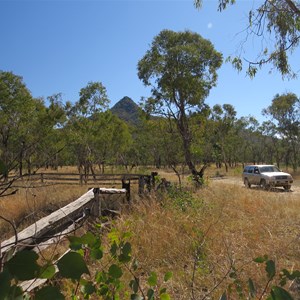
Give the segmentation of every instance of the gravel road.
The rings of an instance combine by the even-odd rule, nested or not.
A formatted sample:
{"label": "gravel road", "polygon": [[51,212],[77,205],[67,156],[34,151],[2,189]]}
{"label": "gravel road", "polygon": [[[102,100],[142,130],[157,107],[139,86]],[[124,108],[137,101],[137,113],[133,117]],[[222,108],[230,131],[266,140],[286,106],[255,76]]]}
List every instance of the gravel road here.
{"label": "gravel road", "polygon": [[[294,198],[295,196],[295,201],[297,198],[300,202],[300,180],[298,179],[296,180],[294,180],[294,182],[290,191],[286,191],[282,188],[273,188],[269,191],[274,193],[276,192],[279,193],[288,193],[293,195]],[[224,177],[217,178],[219,177],[213,178],[211,178],[214,182],[216,184],[220,183],[225,184],[223,183],[227,184],[236,185],[242,187],[246,189],[246,188],[243,183],[241,178],[235,177],[230,177],[224,176]],[[252,186],[251,189],[256,190],[262,190],[262,188],[257,186]]]}

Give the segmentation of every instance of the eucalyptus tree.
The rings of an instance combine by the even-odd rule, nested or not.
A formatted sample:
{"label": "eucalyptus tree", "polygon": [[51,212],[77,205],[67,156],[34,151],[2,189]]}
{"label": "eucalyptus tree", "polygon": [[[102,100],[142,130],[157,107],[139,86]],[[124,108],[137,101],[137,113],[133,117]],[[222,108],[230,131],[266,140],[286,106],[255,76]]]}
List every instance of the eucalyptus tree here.
{"label": "eucalyptus tree", "polygon": [[216,85],[217,77],[217,69],[222,65],[222,57],[221,53],[217,52],[211,42],[205,39],[198,34],[190,31],[176,32],[169,30],[163,30],[154,38],[150,48],[138,63],[138,75],[145,85],[152,87],[152,97],[146,100],[145,107],[154,113],[162,115],[173,119],[176,123],[177,129],[181,137],[184,151],[185,161],[191,172],[195,180],[200,184],[200,178],[203,176],[204,168],[198,171],[192,159],[191,147],[192,139],[192,133],[189,126],[190,118],[190,113],[194,111],[200,111],[203,107],[205,98],[207,97],[212,87]]}
{"label": "eucalyptus tree", "polygon": [[299,164],[300,160],[299,153],[300,155],[300,100],[295,94],[291,93],[281,94],[283,95],[276,94],[270,106],[263,110],[263,114],[268,117],[270,117],[272,122],[276,128],[278,138],[282,139],[286,147],[286,153],[290,153],[290,160],[292,164],[294,171],[296,170]]}
{"label": "eucalyptus tree", "polygon": [[97,164],[100,170],[104,173],[106,164],[110,164],[114,165],[118,163],[123,156],[130,148],[133,141],[127,124],[116,116],[109,110],[106,111],[101,113],[96,114],[92,117],[93,121],[93,128],[91,129],[90,136],[91,137],[90,142],[91,156],[93,159],[93,163]]}
{"label": "eucalyptus tree", "polygon": [[[38,110],[38,114],[36,118],[35,125],[36,127],[34,136],[37,142],[36,145],[36,161],[37,165],[46,167],[50,166],[55,169],[60,165],[64,164],[61,154],[65,148],[66,144],[64,136],[63,128],[67,120],[66,116],[67,108],[62,97],[62,93],[58,93],[47,97],[47,101],[42,99]],[[44,126],[40,126],[41,123]]]}
{"label": "eucalyptus tree", "polygon": [[11,72],[0,71],[0,159],[7,170],[10,170],[17,167],[24,148],[24,137],[28,134],[28,129],[31,125],[32,119],[36,109],[35,101],[23,81],[22,77],[16,75]]}
{"label": "eucalyptus tree", "polygon": [[96,115],[106,110],[110,101],[107,96],[106,89],[101,82],[89,82],[86,87],[82,88],[79,93],[79,99],[73,106],[69,107],[68,117],[68,121],[65,128],[66,132],[67,132],[68,146],[69,151],[74,153],[76,159],[79,172],[87,175],[90,171],[94,174],[93,165],[94,160],[92,150],[93,136],[95,125],[97,121]]}
{"label": "eucalyptus tree", "polygon": [[285,157],[286,151],[285,143],[283,139],[279,138],[276,126],[273,122],[269,120],[262,123],[261,128],[263,136],[267,141],[266,142],[267,151],[269,158],[269,162],[273,164],[273,157],[279,169]]}
{"label": "eucalyptus tree", "polygon": [[247,163],[252,162],[250,163],[256,164],[260,162],[264,162],[264,146],[261,128],[260,124],[256,118],[252,116],[247,116],[249,117],[244,117],[240,118],[237,122],[237,126],[239,127],[239,136],[242,142],[239,149],[236,150],[240,153],[242,163]]}
{"label": "eucalyptus tree", "polygon": [[213,127],[214,125],[214,136],[213,134],[215,148],[219,150],[227,172],[228,172],[228,163],[233,160],[234,153],[235,149],[235,143],[234,137],[236,137],[237,133],[235,130],[236,112],[233,106],[229,104],[219,105],[218,104],[213,106],[212,111],[212,119],[214,122]]}
{"label": "eucalyptus tree", "polygon": [[[241,54],[231,58],[231,62],[241,71],[244,62],[247,66],[247,71],[250,76],[254,76],[258,69],[267,64],[271,64],[276,69],[280,71],[283,76],[294,77],[295,74],[290,65],[289,60],[289,56],[298,48],[300,40],[300,2],[297,0],[266,0],[262,1],[258,1],[256,6],[249,10],[248,15],[248,24],[247,28],[241,28],[246,30],[246,40],[251,38],[253,44],[253,37],[257,39],[261,47],[254,59],[244,59],[245,55],[245,51],[241,51]],[[226,9],[228,5],[238,2],[234,0],[219,0],[219,11]],[[196,7],[200,8],[204,0],[194,0]]]}

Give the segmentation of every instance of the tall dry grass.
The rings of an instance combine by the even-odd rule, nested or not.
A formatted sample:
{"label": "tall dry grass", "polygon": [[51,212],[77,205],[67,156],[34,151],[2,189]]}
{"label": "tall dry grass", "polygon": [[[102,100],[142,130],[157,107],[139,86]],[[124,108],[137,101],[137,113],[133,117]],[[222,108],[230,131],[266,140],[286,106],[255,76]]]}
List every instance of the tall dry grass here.
{"label": "tall dry grass", "polygon": [[14,224],[15,228],[19,231],[25,227],[26,227],[43,217],[73,201],[80,197],[83,194],[87,192],[87,186],[71,186],[58,185],[34,187],[29,182],[23,184],[22,188],[18,188],[18,192],[7,197],[0,197],[0,217],[0,227],[1,241],[11,236],[14,232],[11,224],[3,219],[4,218]]}
{"label": "tall dry grass", "polygon": [[[167,195],[151,194],[144,198],[134,197],[132,206],[121,215],[114,223],[116,228],[122,232],[127,231],[132,232],[131,243],[134,257],[139,261],[139,275],[144,280],[151,271],[157,272],[161,280],[165,272],[173,271],[173,278],[168,286],[168,292],[172,295],[172,299],[218,299],[222,293],[235,279],[239,279],[245,290],[248,278],[252,278],[258,289],[258,296],[260,296],[267,281],[267,276],[263,265],[259,265],[253,262],[253,258],[265,255],[276,262],[277,270],[284,268],[300,270],[300,203],[292,193],[281,193],[269,192],[258,189],[246,189],[240,184],[229,183],[225,180],[214,181],[207,178],[208,185],[192,193]],[[73,186],[58,186],[35,188],[30,186],[7,198],[0,198],[0,208],[2,216],[19,224],[20,228],[29,222],[29,215],[33,213],[34,218],[38,219],[45,214],[74,200],[87,191],[87,187]],[[2,238],[10,232],[10,225],[1,221],[0,225]],[[173,181],[178,180],[172,172],[160,172],[161,176]],[[210,170],[209,176],[215,175],[217,170]],[[228,275],[236,270],[234,279]],[[231,299],[238,299],[233,295]]]}
{"label": "tall dry grass", "polygon": [[173,271],[173,280],[169,288],[174,299],[201,299],[208,295],[210,299],[218,299],[222,293],[234,280],[228,276],[235,269],[237,277],[246,290],[247,279],[251,278],[257,284],[258,294],[262,292],[267,281],[267,275],[263,266],[252,262],[255,257],[266,255],[275,261],[278,270],[283,268],[300,270],[300,246],[299,242],[300,216],[300,203],[289,193],[271,193],[260,190],[249,190],[239,185],[230,185],[223,182],[217,182],[205,188],[201,189],[194,195],[193,203],[183,211],[170,199],[151,199],[135,205],[133,210],[121,217],[117,223],[119,230],[133,232],[132,245],[134,252],[140,263],[141,268],[146,274],[151,271],[155,271],[159,274],[163,274],[167,271]]}

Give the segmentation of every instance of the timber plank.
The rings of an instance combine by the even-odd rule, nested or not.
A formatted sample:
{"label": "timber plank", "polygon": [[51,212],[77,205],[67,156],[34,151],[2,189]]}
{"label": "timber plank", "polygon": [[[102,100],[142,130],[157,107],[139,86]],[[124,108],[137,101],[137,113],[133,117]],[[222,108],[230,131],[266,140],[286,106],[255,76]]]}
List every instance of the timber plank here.
{"label": "timber plank", "polygon": [[1,250],[2,254],[6,252],[15,247],[19,250],[23,249],[27,246],[33,243],[35,239],[40,237],[45,234],[53,227],[58,223],[64,219],[70,221],[69,215],[79,210],[83,206],[91,201],[95,197],[92,189],[73,202],[52,213],[48,216],[41,219],[35,223],[31,225],[22,231],[17,236],[14,236],[7,240],[1,243]]}

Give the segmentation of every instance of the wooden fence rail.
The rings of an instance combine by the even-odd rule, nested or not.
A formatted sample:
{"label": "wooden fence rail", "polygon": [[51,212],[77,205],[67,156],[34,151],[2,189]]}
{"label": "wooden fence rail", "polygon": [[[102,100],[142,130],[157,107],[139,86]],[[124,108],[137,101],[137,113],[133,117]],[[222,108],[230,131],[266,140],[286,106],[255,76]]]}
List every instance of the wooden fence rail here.
{"label": "wooden fence rail", "polygon": [[[50,238],[59,233],[60,234],[67,228],[72,225],[76,225],[76,222],[85,215],[89,214],[95,216],[101,216],[101,202],[99,198],[99,194],[124,194],[127,201],[130,202],[131,181],[138,181],[138,193],[142,195],[145,191],[150,191],[155,185],[155,176],[158,173],[152,173],[151,175],[131,174],[120,174],[98,175],[100,179],[104,179],[106,177],[105,181],[113,180],[117,180],[122,183],[122,188],[93,188],[83,195],[78,199],[62,208],[54,212],[48,216],[38,221],[6,241],[1,242],[0,247],[0,258],[13,249],[14,252],[27,248],[31,248],[35,245],[40,243]],[[45,175],[49,178],[57,178],[58,173],[41,173],[39,174],[30,175],[37,177],[41,176],[45,180]],[[59,173],[60,176],[70,176],[70,173]],[[63,177],[63,180],[68,178]],[[74,174],[78,176],[79,174]]]}
{"label": "wooden fence rail", "polygon": [[67,233],[66,228],[76,228],[76,224],[85,217],[90,216],[97,217],[101,215],[101,203],[100,194],[122,194],[126,195],[127,191],[126,189],[93,188],[76,200],[34,223],[25,229],[9,239],[1,242],[0,246],[2,262],[6,254],[10,252],[10,255],[18,251],[29,248],[33,248],[42,243],[46,244],[45,240],[53,239],[56,236],[62,236]]}
{"label": "wooden fence rail", "polygon": [[139,174],[90,174],[68,173],[61,173],[39,172],[41,173],[26,174],[21,177],[17,176],[9,176],[9,181],[13,181],[28,180],[39,182],[43,184],[78,184],[82,185],[100,183],[104,186],[123,187],[125,182],[129,182],[138,184],[138,189],[140,193],[144,193],[143,192],[146,187],[149,190],[155,186],[155,177],[157,173],[152,171],[151,175]]}
{"label": "wooden fence rail", "polygon": [[[7,258],[13,255],[17,252],[26,249],[32,249],[37,252],[39,252],[50,246],[57,243],[65,236],[73,232],[83,220],[90,216],[97,217],[101,216],[102,212],[100,195],[127,194],[129,190],[123,189],[93,188],[76,200],[54,212],[48,216],[41,219],[9,239],[0,243],[0,272]],[[37,287],[45,283],[46,279],[35,279],[33,280],[25,281],[20,284],[24,290],[28,292]]]}
{"label": "wooden fence rail", "polygon": [[[0,272],[6,260],[17,252],[26,249],[32,249],[37,252],[39,252],[48,247],[59,242],[63,237],[70,234],[76,230],[84,220],[90,216],[95,217],[101,216],[105,205],[102,210],[102,200],[100,195],[110,195],[117,194],[124,195],[126,201],[130,201],[131,182],[138,182],[138,193],[142,195],[145,191],[149,191],[155,187],[155,177],[158,173],[152,173],[151,175],[135,174],[104,174],[86,177],[81,174],[61,173],[37,173],[39,174],[27,175],[31,180],[38,180],[43,183],[50,181],[62,181],[66,182],[71,181],[79,181],[80,184],[86,184],[89,182],[96,182],[116,184],[121,184],[123,188],[93,188],[76,200],[45,217],[16,234],[12,237],[0,243]],[[24,290],[29,291],[37,287],[45,282],[45,280],[36,280],[26,281],[21,284]],[[13,180],[12,176],[9,180]]]}

